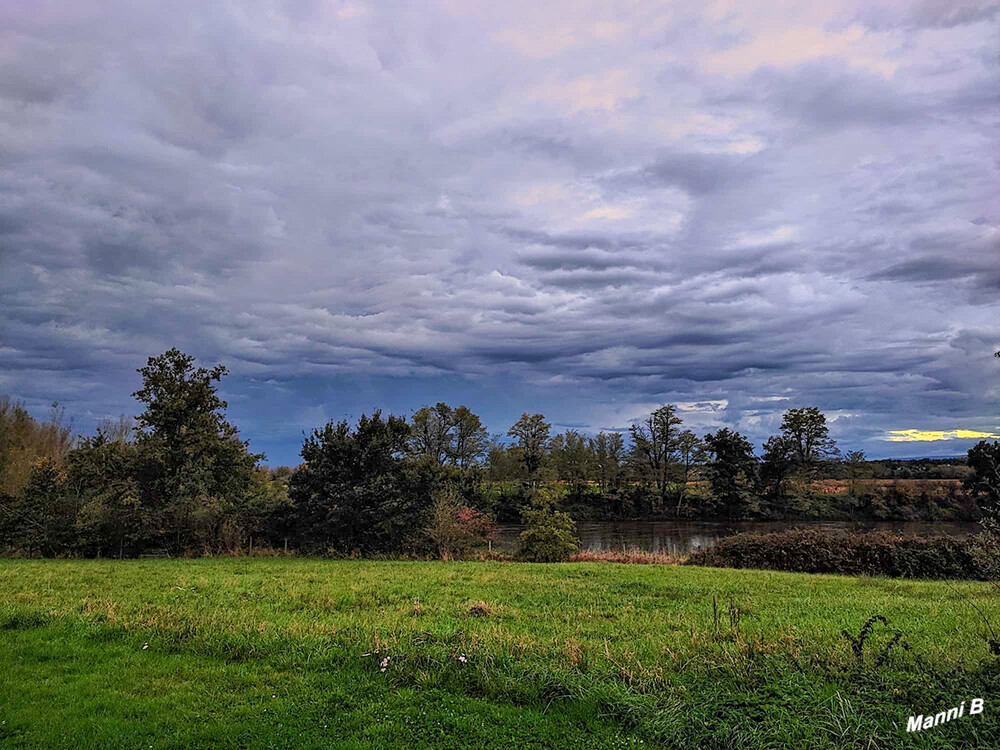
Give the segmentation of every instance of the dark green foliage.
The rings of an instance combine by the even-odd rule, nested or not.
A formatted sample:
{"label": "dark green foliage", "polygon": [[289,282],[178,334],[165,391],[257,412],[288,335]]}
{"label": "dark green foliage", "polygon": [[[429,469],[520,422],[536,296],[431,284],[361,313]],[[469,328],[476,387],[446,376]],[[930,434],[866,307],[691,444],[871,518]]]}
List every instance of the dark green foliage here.
{"label": "dark green foliage", "polygon": [[440,401],[433,407],[425,406],[415,412],[412,421],[410,442],[409,446],[413,455],[426,458],[438,465],[469,466],[482,456],[488,448],[488,434],[479,417],[463,405],[455,409]]}
{"label": "dark green foliage", "polygon": [[658,408],[642,421],[634,424],[630,428],[631,444],[630,459],[633,468],[641,479],[652,482],[659,494],[661,510],[665,505],[672,470],[676,468],[677,461],[679,425],[683,422],[676,414],[676,406],[668,404]]}
{"label": "dark green foliage", "polygon": [[711,457],[706,473],[716,502],[721,503],[725,514],[731,518],[737,518],[747,515],[752,497],[752,491],[756,477],[756,460],[752,446],[748,440],[738,432],[723,428],[713,434],[706,435],[705,443]]}
{"label": "dark green foliage", "polygon": [[[815,408],[788,410],[781,434],[768,441],[759,473],[751,444],[738,433],[724,429],[703,439],[681,427],[674,406],[662,406],[632,428],[628,447],[621,433],[602,432],[591,439],[572,429],[549,439],[550,426],[541,414],[524,414],[509,432],[511,446],[496,435],[489,441],[478,417],[465,406],[454,408],[443,402],[418,410],[410,427],[401,417],[363,419],[354,433],[344,423],[317,430],[303,448],[310,456],[300,468],[263,469],[225,416],[226,404],[216,392],[226,367],[199,368],[192,357],[173,348],[142,367],[143,387],[133,395],[146,407],[136,426],[130,418],[100,424],[96,435],[73,442],[57,407],[47,423],[36,423],[19,404],[0,398],[0,550],[6,554],[108,556],[238,553],[269,546],[288,550],[390,553],[432,551],[419,543],[417,531],[425,524],[432,492],[445,493],[501,523],[517,523],[541,490],[576,520],[711,518],[916,520],[979,519],[979,506],[953,482],[859,482],[860,477],[902,476],[939,477],[961,470],[985,505],[996,505],[995,471],[997,444],[982,443],[970,453],[970,467],[947,460],[868,462],[859,451],[841,462],[819,460],[832,450],[823,415]],[[47,468],[24,494],[33,468],[44,457]],[[816,481],[821,477],[850,483]]]}
{"label": "dark green foliage", "polygon": [[452,464],[463,468],[472,465],[484,455],[489,445],[489,438],[487,430],[482,424],[480,418],[465,406],[459,406],[453,413],[453,435],[449,451],[449,457]]}
{"label": "dark green foliage", "polygon": [[4,536],[0,542],[24,551],[30,556],[34,555],[53,556],[67,552],[73,543],[76,508],[73,500],[66,491],[64,475],[50,457],[37,460],[31,472],[27,484],[17,496],[6,498],[3,507],[3,518],[0,532]]}
{"label": "dark green foliage", "polygon": [[784,483],[796,465],[796,449],[794,441],[783,435],[770,437],[763,447],[764,451],[761,463],[760,472],[760,482],[764,492],[773,498],[780,499],[784,497]]}
{"label": "dark green foliage", "polygon": [[781,425],[782,435],[788,442],[797,463],[802,467],[811,467],[823,460],[839,454],[835,442],[830,438],[825,415],[816,407],[788,409],[784,414]]}
{"label": "dark green foliage", "polygon": [[530,507],[533,491],[529,486],[518,483],[498,483],[494,488],[491,499],[491,505],[493,513],[498,523],[519,523],[525,509]]}
{"label": "dark green foliage", "polygon": [[425,526],[431,502],[430,474],[415,471],[403,458],[412,433],[404,418],[393,416],[383,419],[380,411],[375,411],[372,416],[362,415],[354,431],[345,420],[316,430],[304,442],[301,453],[303,461],[289,481],[289,534],[299,548],[332,549],[344,552],[380,553],[400,550]]}
{"label": "dark green foliage", "polygon": [[965,485],[968,490],[985,499],[980,504],[985,513],[993,517],[1000,517],[1000,441],[981,441],[968,451],[968,465],[974,470],[974,475],[966,480]]}
{"label": "dark green foliage", "polygon": [[508,430],[508,436],[514,438],[520,452],[519,457],[524,467],[529,482],[534,483],[538,471],[541,467],[546,455],[549,439],[550,424],[545,422],[542,414],[531,414],[523,413],[520,420]]}
{"label": "dark green foliage", "polygon": [[81,503],[77,520],[78,534],[78,551],[85,554],[122,557],[159,544],[164,527],[165,501],[148,490],[154,484],[146,480],[159,473],[155,458],[141,447],[124,439],[112,439],[100,429],[95,436],[82,440],[79,447],[67,457],[68,486]]}
{"label": "dark green foliage", "polygon": [[256,465],[262,456],[251,454],[235,428],[223,418],[226,403],[217,396],[216,384],[226,373],[225,367],[195,368],[193,358],[173,348],[140,368],[144,386],[133,395],[146,406],[135,431],[130,420],[101,423],[95,436],[81,440],[78,446],[64,455],[57,447],[66,444],[56,416],[40,431],[56,455],[39,459],[24,490],[0,503],[0,526],[5,547],[25,553],[131,556],[152,550],[168,550],[174,553],[217,551],[239,547],[245,534],[253,532],[281,499],[280,486],[260,476]]}
{"label": "dark green foliage", "polygon": [[565,562],[580,546],[575,534],[575,522],[565,513],[551,510],[546,507],[524,510],[523,521],[529,527],[520,534],[519,541],[518,554],[521,559],[532,562]]}
{"label": "dark green foliage", "polygon": [[787,531],[763,533],[742,533],[722,539],[710,548],[696,551],[688,560],[688,564],[732,568],[753,568],[807,573],[823,573],[935,579],[983,579],[984,571],[978,560],[971,540],[945,536],[905,536],[884,532],[836,532],[813,529],[796,529]]}
{"label": "dark green foliage", "polygon": [[240,440],[237,429],[224,419],[225,402],[218,396],[215,384],[228,372],[223,365],[208,369],[194,367],[194,358],[174,348],[157,357],[149,358],[147,365],[139,370],[143,378],[143,388],[132,395],[147,407],[137,419],[139,426],[138,443],[154,471],[146,472],[145,481],[154,483],[150,489],[156,496],[167,499],[164,523],[171,536],[166,538],[175,551],[208,545],[217,537],[229,506],[242,504],[247,494],[253,490],[256,467],[264,455],[248,453],[248,443]]}
{"label": "dark green foliage", "polygon": [[424,457],[438,465],[443,465],[448,459],[453,440],[454,412],[448,404],[440,402],[433,407],[424,406],[413,414],[409,448],[415,456]]}

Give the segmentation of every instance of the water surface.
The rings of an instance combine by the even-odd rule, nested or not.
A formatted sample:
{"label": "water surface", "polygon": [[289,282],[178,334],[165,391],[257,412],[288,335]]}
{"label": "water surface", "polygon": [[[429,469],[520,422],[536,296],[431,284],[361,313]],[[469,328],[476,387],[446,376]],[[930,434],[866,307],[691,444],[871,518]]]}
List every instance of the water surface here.
{"label": "water surface", "polygon": [[[868,529],[885,530],[910,535],[941,534],[965,536],[979,532],[979,523],[954,521],[940,522],[909,522],[893,521],[871,522],[756,522],[646,521],[577,522],[577,532],[584,549],[596,551],[634,547],[649,551],[663,552],[676,556],[684,556],[701,547],[710,546],[722,538],[743,531],[772,531],[797,527],[836,529]],[[501,548],[513,549],[523,525],[500,525]]]}

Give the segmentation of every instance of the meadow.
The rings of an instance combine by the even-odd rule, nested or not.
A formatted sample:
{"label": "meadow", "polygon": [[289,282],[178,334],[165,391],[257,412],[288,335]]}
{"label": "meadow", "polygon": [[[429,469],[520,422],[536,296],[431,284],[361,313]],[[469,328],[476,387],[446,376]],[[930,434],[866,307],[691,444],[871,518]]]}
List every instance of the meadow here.
{"label": "meadow", "polygon": [[[0,560],[0,746],[7,748],[212,748],[524,747],[859,748],[1000,746],[1000,670],[983,637],[987,619],[1000,624],[1000,601],[989,585],[655,565],[336,561],[299,558],[218,558],[189,560]],[[941,710],[984,697],[985,712],[918,733],[905,732],[909,715]],[[886,617],[863,638],[862,626],[876,614]]]}

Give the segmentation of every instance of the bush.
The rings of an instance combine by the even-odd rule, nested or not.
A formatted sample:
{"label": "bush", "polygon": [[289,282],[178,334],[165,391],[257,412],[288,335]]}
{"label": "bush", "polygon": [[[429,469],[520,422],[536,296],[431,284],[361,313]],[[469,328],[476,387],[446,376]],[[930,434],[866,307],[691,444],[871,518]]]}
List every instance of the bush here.
{"label": "bush", "polygon": [[528,528],[520,534],[518,555],[521,559],[532,562],[567,562],[571,555],[579,549],[579,544],[575,534],[575,522],[565,513],[542,508],[537,510],[525,510],[522,516]]}
{"label": "bush", "polygon": [[472,508],[464,505],[456,498],[448,494],[442,494],[436,499],[432,509],[431,522],[426,531],[430,539],[438,549],[441,559],[447,560],[453,557],[467,554],[475,548],[484,545],[487,541],[496,537],[496,530],[489,517]]}
{"label": "bush", "polygon": [[689,557],[687,564],[731,568],[753,568],[794,572],[884,576],[901,578],[962,579],[984,580],[985,574],[973,540],[944,536],[906,536],[885,532],[835,532],[812,529],[795,529],[786,531],[763,533],[742,533],[722,539],[712,547],[697,551]]}
{"label": "bush", "polygon": [[983,573],[984,578],[1000,588],[1000,523],[990,517],[981,521],[982,531],[978,534],[970,538],[969,542],[972,553],[979,564]]}

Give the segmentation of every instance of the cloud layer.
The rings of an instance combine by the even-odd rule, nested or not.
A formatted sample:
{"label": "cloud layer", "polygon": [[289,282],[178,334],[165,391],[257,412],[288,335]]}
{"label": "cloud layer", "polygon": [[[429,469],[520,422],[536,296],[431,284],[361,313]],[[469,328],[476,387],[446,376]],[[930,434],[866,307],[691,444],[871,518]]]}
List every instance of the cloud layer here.
{"label": "cloud layer", "polygon": [[144,358],[174,345],[232,370],[226,392],[240,427],[276,461],[292,461],[301,429],[378,405],[401,412],[438,400],[465,401],[501,432],[526,408],[584,429],[619,428],[661,402],[682,403],[687,422],[699,430],[731,424],[762,443],[788,406],[817,405],[829,413],[840,442],[876,455],[914,455],[925,448],[892,441],[889,430],[955,433],[927,452],[958,452],[971,442],[956,430],[993,434],[1000,426],[998,291],[1000,287],[1000,28],[997,3],[945,1],[822,4],[725,2],[524,4],[267,2],[145,4],[13,2],[0,11],[0,389],[39,409],[56,398],[86,426],[99,417],[135,409],[128,397]]}

